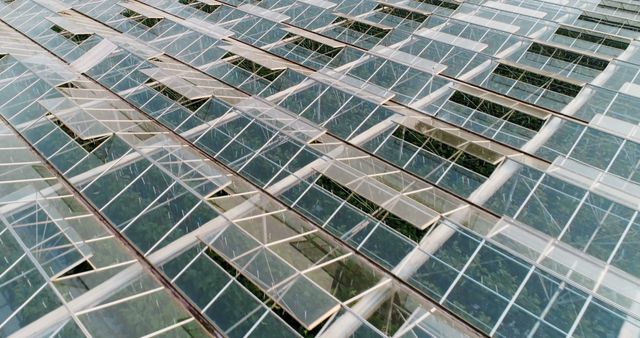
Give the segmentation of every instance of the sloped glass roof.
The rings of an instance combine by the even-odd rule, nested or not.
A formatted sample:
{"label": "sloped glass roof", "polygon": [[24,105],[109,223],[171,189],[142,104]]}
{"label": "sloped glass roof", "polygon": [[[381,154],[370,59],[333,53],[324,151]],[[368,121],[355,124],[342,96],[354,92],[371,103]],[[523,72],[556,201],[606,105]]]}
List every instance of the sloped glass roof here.
{"label": "sloped glass roof", "polygon": [[629,0],[530,1],[510,0],[340,0],[90,0],[17,0],[0,2],[0,336],[31,337],[482,337],[640,337],[640,265],[637,254],[640,201],[640,132],[638,128],[640,7]]}

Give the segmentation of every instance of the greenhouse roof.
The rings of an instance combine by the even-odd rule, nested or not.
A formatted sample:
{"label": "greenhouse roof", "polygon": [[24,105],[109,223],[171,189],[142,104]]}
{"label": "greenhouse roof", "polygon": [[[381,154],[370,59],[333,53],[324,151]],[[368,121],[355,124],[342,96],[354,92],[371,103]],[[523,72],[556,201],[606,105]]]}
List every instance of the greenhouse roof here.
{"label": "greenhouse roof", "polygon": [[0,0],[0,337],[542,337],[640,337],[640,112],[640,6],[631,0],[254,0]]}

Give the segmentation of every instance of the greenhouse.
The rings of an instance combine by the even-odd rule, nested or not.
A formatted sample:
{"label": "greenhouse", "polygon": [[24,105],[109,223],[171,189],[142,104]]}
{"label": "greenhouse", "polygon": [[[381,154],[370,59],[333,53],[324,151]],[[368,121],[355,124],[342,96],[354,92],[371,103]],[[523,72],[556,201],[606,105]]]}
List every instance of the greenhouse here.
{"label": "greenhouse", "polygon": [[640,337],[640,2],[629,0],[0,0],[0,337],[329,337],[503,337]]}

